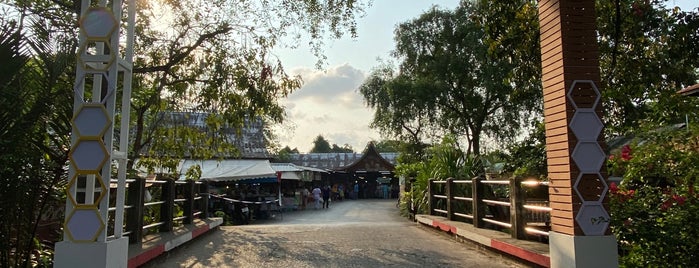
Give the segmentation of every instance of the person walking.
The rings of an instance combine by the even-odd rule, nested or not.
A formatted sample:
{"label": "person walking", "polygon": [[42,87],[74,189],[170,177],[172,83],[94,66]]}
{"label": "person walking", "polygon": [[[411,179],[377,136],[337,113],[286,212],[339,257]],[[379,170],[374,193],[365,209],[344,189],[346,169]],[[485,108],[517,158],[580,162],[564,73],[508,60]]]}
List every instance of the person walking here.
{"label": "person walking", "polygon": [[309,196],[310,194],[309,190],[305,187],[303,187],[303,188],[301,191],[301,210],[305,210],[307,205]]}
{"label": "person walking", "polygon": [[321,190],[317,185],[312,191],[312,193],[315,203],[315,209],[319,209],[320,208],[321,196],[322,191]]}
{"label": "person walking", "polygon": [[323,201],[323,208],[325,209],[329,208],[330,199],[331,195],[331,187],[326,185],[322,191]]}

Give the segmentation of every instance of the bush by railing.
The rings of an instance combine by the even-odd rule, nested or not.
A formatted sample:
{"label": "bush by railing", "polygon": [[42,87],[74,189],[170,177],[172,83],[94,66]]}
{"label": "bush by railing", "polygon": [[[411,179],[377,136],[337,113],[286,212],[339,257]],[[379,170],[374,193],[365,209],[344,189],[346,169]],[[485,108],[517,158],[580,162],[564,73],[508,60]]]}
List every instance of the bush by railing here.
{"label": "bush by railing", "polygon": [[[481,177],[476,177],[470,180],[456,180],[452,178],[445,180],[438,180],[430,179],[428,186],[428,210],[430,215],[443,215],[449,220],[471,222],[476,228],[485,228],[489,226],[508,229],[513,238],[520,239],[526,239],[527,235],[542,236],[547,237],[550,220],[550,213],[551,209],[548,205],[548,200],[533,200],[526,198],[526,187],[548,186],[548,182],[530,181],[524,181],[520,178],[514,178],[510,180],[485,180]],[[509,197],[501,198],[496,198],[493,187],[508,187]]]}

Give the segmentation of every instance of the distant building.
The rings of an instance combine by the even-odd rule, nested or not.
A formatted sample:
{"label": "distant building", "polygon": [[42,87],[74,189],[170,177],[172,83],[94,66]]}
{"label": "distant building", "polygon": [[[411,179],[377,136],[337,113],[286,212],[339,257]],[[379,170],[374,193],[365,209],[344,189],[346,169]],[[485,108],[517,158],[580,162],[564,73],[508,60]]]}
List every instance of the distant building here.
{"label": "distant building", "polygon": [[[264,134],[264,121],[260,118],[251,119],[245,117],[243,126],[239,132],[237,128],[229,127],[224,127],[222,130],[226,137],[227,142],[231,143],[239,150],[240,155],[235,158],[254,159],[270,159],[271,156],[267,148],[267,143]],[[159,114],[162,127],[175,126],[186,126],[199,128],[201,131],[209,133],[211,130],[207,127],[206,120],[210,113],[198,112],[163,112]],[[235,157],[232,155],[225,157]]]}
{"label": "distant building", "polygon": [[[343,185],[350,195],[357,194],[352,198],[377,198],[381,196],[380,191],[384,185],[392,190],[391,197],[397,197],[398,181],[394,173],[398,153],[378,153],[373,143],[370,142],[367,146],[363,153],[327,153],[293,154],[289,155],[289,161],[295,165],[327,170],[330,172],[322,174],[321,184],[328,185]],[[359,188],[357,193],[352,193],[355,185]]]}

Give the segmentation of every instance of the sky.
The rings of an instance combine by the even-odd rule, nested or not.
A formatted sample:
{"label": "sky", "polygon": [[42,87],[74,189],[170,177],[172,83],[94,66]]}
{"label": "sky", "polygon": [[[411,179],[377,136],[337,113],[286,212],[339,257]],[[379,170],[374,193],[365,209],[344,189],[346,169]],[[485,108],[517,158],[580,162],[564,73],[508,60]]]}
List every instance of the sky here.
{"label": "sky", "polygon": [[[348,36],[338,40],[326,40],[324,47],[324,54],[327,58],[321,69],[316,68],[317,59],[310,52],[308,47],[301,46],[295,49],[278,49],[274,52],[280,59],[288,72],[293,75],[300,75],[304,82],[303,86],[281,102],[286,108],[288,122],[276,127],[277,141],[281,147],[297,148],[301,153],[307,153],[313,148],[313,140],[320,134],[330,143],[342,146],[348,143],[356,152],[362,152],[370,140],[383,140],[377,131],[368,128],[373,116],[373,111],[365,105],[358,89],[373,68],[379,65],[378,59],[391,60],[390,51],[394,49],[393,32],[396,25],[416,18],[434,5],[444,8],[453,9],[458,5],[459,0],[374,0],[372,5],[366,12],[366,16],[358,19],[358,37],[353,39]],[[685,11],[699,6],[699,0],[678,0],[669,2],[679,6]]]}

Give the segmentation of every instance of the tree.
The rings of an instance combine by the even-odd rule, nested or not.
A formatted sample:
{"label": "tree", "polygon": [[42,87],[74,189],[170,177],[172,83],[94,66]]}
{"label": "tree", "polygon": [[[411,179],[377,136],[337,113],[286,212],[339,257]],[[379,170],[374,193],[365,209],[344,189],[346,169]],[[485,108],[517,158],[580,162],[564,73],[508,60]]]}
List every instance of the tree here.
{"label": "tree", "polygon": [[54,206],[65,205],[64,187],[67,177],[65,168],[68,157],[70,122],[72,114],[72,78],[65,75],[64,70],[69,70],[75,65],[73,52],[76,47],[72,36],[64,35],[53,26],[31,16],[29,11],[20,9],[15,12],[4,10],[0,20],[0,110],[0,158],[0,195],[3,201],[0,206],[0,267],[27,267],[39,265],[49,266],[51,260],[50,247],[54,241],[49,241],[54,237],[58,237],[58,223],[48,237],[38,237],[39,223],[42,215]]}
{"label": "tree", "polygon": [[314,141],[313,142],[314,145],[310,152],[311,153],[330,153],[332,150],[330,144],[322,135],[318,135]]}
{"label": "tree", "polygon": [[401,141],[395,140],[382,140],[377,142],[373,140],[377,152],[381,153],[388,152],[398,152],[401,145]]}
{"label": "tree", "polygon": [[[395,30],[396,48],[393,55],[401,61],[398,74],[389,67],[375,70],[359,89],[369,106],[376,109],[373,123],[397,137],[411,131],[404,126],[412,125],[414,130],[421,130],[423,126],[439,129],[447,133],[466,138],[468,142],[468,152],[480,154],[481,135],[491,135],[505,139],[514,137],[526,119],[540,110],[539,100],[541,95],[539,83],[531,83],[539,72],[537,41],[523,42],[538,26],[536,20],[537,10],[535,4],[529,1],[519,1],[503,3],[475,4],[464,1],[456,10],[450,11],[434,8],[414,20],[399,25]],[[514,48],[518,48],[517,52],[509,52]]]}
{"label": "tree", "polygon": [[354,151],[351,145],[347,144],[345,144],[341,147],[336,144],[333,144],[332,147],[331,152],[336,153],[353,153]]}
{"label": "tree", "polygon": [[699,55],[699,15],[699,10],[688,12],[674,8],[670,9],[665,6],[666,1],[615,0],[617,1],[597,1],[597,6],[600,53],[600,66],[602,74],[604,109],[608,135],[622,135],[629,134],[643,124],[649,123],[655,127],[684,121],[686,115],[696,118],[696,101],[683,100],[676,92],[684,87],[697,83],[699,64],[696,60]]}

